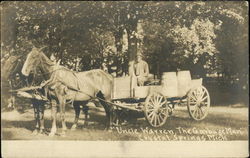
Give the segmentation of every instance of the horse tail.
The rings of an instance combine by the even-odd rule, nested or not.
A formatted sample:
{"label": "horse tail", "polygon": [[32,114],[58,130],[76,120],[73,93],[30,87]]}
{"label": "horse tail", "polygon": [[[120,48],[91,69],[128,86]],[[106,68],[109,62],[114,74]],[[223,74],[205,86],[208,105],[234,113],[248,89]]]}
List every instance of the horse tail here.
{"label": "horse tail", "polygon": [[101,103],[102,104],[108,104],[105,102],[105,98],[102,92],[100,90],[96,95],[96,96]]}

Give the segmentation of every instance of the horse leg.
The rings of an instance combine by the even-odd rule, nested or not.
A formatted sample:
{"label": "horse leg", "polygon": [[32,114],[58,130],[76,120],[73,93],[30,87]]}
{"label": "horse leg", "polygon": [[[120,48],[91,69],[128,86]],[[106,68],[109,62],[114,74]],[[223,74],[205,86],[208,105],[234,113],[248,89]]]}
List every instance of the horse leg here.
{"label": "horse leg", "polygon": [[110,112],[109,119],[109,123],[108,130],[112,129],[110,128],[114,126],[113,125],[114,111],[114,107],[113,106],[109,106],[109,114]]}
{"label": "horse leg", "polygon": [[110,116],[110,112],[109,107],[106,105],[107,104],[102,101],[100,101],[104,108],[106,115],[106,116],[108,120],[106,122],[105,129],[109,129],[110,125],[110,121],[111,117]]}
{"label": "horse leg", "polygon": [[40,132],[42,135],[45,131],[44,122],[44,114],[45,106],[43,102],[39,105],[39,111],[40,115],[39,113],[40,118],[39,116],[40,126]]}
{"label": "horse leg", "polygon": [[113,127],[113,120],[112,122],[113,118],[113,107],[112,107],[105,103],[105,107],[104,107],[106,114],[108,120],[107,120],[105,129],[109,131],[110,131],[111,127]]}
{"label": "horse leg", "polygon": [[60,114],[62,126],[62,134],[60,135],[65,136],[67,128],[66,126],[65,119],[65,106],[66,102],[64,98],[62,97],[57,98],[59,99]]}
{"label": "horse leg", "polygon": [[36,123],[35,127],[35,131],[34,129],[32,133],[34,135],[38,134],[38,132],[40,127],[39,122],[39,105],[34,101],[32,101],[32,103],[34,111],[35,125]]}
{"label": "horse leg", "polygon": [[89,108],[87,105],[84,105],[82,110],[85,116],[85,118],[84,125],[87,126],[88,126],[88,120],[89,116],[88,112]]}
{"label": "horse leg", "polygon": [[54,136],[56,132],[57,129],[56,124],[56,120],[57,108],[57,104],[56,100],[52,99],[54,100],[51,100],[51,104],[52,104],[51,110],[52,124],[51,132],[50,132],[49,136]]}
{"label": "horse leg", "polygon": [[75,112],[75,118],[73,126],[72,124],[71,130],[75,130],[77,128],[78,124],[79,117],[80,113],[80,105],[75,102],[73,102],[73,104]]}

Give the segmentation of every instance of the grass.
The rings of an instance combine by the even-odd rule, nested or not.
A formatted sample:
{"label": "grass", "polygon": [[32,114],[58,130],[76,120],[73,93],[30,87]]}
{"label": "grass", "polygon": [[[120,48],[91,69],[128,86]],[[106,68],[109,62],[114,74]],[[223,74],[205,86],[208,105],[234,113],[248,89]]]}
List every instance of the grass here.
{"label": "grass", "polygon": [[[198,140],[202,138],[202,135],[206,140],[210,140],[206,134],[199,134],[192,133],[190,134],[180,133],[178,129],[179,128],[186,130],[194,130],[192,129],[202,130],[206,129],[214,131],[229,129],[236,131],[239,130],[243,133],[239,134],[225,134],[225,138],[228,140],[248,140],[248,133],[247,129],[248,125],[248,112],[246,107],[241,108],[223,107],[212,107],[208,116],[202,121],[195,121],[190,118],[185,107],[177,107],[173,117],[169,117],[165,125],[160,128],[154,128],[150,127],[144,118],[140,118],[134,123],[129,123],[119,128],[120,129],[115,128],[109,132],[104,130],[105,115],[103,109],[92,107],[90,109],[90,115],[89,124],[86,128],[84,125],[84,120],[82,115],[79,123],[80,125],[78,129],[74,131],[68,130],[65,137],[60,137],[61,127],[61,123],[57,124],[59,128],[56,136],[51,138],[47,135],[32,135],[32,132],[35,126],[32,109],[29,109],[25,112],[21,114],[14,111],[2,113],[2,139],[7,140],[107,140],[113,140],[111,141],[124,140],[128,141],[131,140],[187,140],[193,139]],[[74,119],[74,114],[73,109],[68,109],[66,114],[67,126],[69,128],[71,127]],[[51,127],[50,112],[48,108],[45,113],[45,126],[48,133]],[[173,133],[168,133],[168,131],[173,131]],[[218,140],[219,138],[214,139]],[[137,132],[133,131],[137,130]]]}

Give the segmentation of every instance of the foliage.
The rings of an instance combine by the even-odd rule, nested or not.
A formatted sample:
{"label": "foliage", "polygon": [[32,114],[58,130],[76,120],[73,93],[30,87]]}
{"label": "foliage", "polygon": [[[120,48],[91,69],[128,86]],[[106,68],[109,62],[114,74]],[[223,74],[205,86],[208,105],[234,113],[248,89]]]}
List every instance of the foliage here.
{"label": "foliage", "polygon": [[9,52],[12,55],[20,55],[24,58],[33,45],[39,47],[46,46],[44,52],[49,56],[53,53],[59,59],[61,59],[61,63],[72,69],[80,71],[96,68],[101,68],[103,61],[107,64],[110,73],[115,72],[121,75],[127,72],[129,62],[133,60],[138,49],[137,47],[140,42],[137,32],[138,21],[142,22],[143,33],[140,35],[143,45],[142,47],[145,58],[149,63],[151,73],[160,76],[163,71],[175,71],[178,69],[188,69],[204,77],[208,74],[221,73],[225,78],[234,79],[240,78],[244,84],[247,84],[246,75],[248,70],[247,66],[248,62],[247,58],[248,54],[248,38],[247,34],[248,30],[248,3],[244,2],[181,2],[177,1],[161,2],[144,2],[136,1],[114,2],[75,1],[73,2],[66,1],[58,2],[47,1],[37,2],[6,2],[2,3],[1,8],[3,14],[2,19],[2,56]]}

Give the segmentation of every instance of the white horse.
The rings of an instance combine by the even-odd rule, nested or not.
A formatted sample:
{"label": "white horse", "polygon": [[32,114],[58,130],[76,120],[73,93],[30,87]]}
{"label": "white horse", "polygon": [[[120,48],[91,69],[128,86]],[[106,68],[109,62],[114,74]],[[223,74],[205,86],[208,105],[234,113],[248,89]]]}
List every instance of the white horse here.
{"label": "white horse", "polygon": [[82,72],[75,72],[68,69],[62,66],[59,66],[55,64],[43,53],[39,49],[34,48],[28,55],[22,69],[22,75],[28,76],[32,70],[36,69],[40,69],[42,73],[48,81],[44,88],[49,99],[52,105],[52,126],[50,136],[54,136],[57,130],[56,123],[56,118],[57,108],[58,104],[61,116],[62,126],[63,130],[62,135],[65,135],[66,129],[67,129],[65,121],[65,107],[66,101],[74,100],[74,107],[76,112],[74,125],[71,127],[76,128],[79,116],[79,112],[80,108],[78,103],[91,100],[91,99],[96,97],[100,98],[100,102],[103,106],[106,112],[107,120],[106,128],[110,128],[112,117],[111,106],[106,103],[105,100],[111,100],[111,91],[113,83],[113,77],[102,70],[99,69]]}

